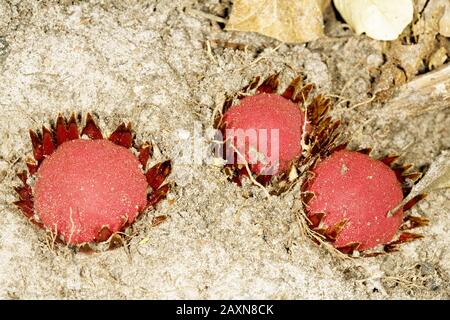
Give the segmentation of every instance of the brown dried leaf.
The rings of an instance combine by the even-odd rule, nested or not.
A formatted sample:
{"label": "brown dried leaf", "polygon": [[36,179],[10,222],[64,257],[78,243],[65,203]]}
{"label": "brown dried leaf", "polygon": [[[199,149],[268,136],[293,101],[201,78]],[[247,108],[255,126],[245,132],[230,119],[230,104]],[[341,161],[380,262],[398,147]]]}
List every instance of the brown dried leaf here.
{"label": "brown dried leaf", "polygon": [[298,0],[294,1],[288,0],[235,0],[230,18],[226,26],[226,30],[236,31],[255,32],[289,43],[298,43],[311,41],[323,36],[323,23],[322,8],[326,7],[326,1],[320,0]]}
{"label": "brown dried leaf", "polygon": [[426,174],[413,189],[411,193],[415,193],[416,194],[429,192],[435,190],[441,189],[450,188],[450,151],[445,151],[434,161]]}
{"label": "brown dried leaf", "polygon": [[444,36],[446,37],[450,37],[450,3],[445,1],[442,1],[442,5],[446,8],[444,8],[444,12],[440,20],[439,21],[439,33]]}
{"label": "brown dried leaf", "polygon": [[436,190],[450,188],[450,151],[443,151],[441,155],[434,161],[425,175],[412,189],[406,198],[396,207],[388,213],[388,217],[392,212],[396,212],[400,207],[405,205],[414,198],[420,195]]}

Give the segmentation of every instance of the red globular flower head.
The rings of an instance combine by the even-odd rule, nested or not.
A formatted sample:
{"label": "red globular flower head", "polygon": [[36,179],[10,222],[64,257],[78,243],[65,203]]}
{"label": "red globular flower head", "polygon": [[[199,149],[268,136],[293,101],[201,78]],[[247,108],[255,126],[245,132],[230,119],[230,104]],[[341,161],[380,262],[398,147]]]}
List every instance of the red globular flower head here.
{"label": "red globular flower head", "polygon": [[[293,165],[301,161],[304,157],[303,142],[307,145],[312,141],[318,132],[319,126],[325,118],[331,101],[318,94],[312,99],[308,99],[314,87],[311,83],[303,86],[301,77],[295,78],[281,95],[277,93],[279,85],[279,75],[275,74],[260,83],[260,76],[256,78],[235,96],[240,102],[233,105],[234,97],[228,98],[223,105],[221,116],[216,118],[216,128],[220,129],[224,143],[224,156],[230,179],[240,185],[243,177],[252,174],[258,182],[268,186],[275,176],[277,180],[285,180]],[[331,126],[336,124],[332,121],[327,121]]]}
{"label": "red globular flower head", "polygon": [[403,212],[401,208],[392,216],[388,217],[387,213],[398,205],[403,199],[402,190],[394,172],[390,168],[380,161],[372,159],[366,155],[346,150],[342,150],[334,153],[316,166],[313,171],[315,176],[309,189],[315,195],[308,205],[309,213],[325,213],[322,221],[324,227],[328,227],[342,224],[342,228],[337,236],[334,246],[342,247],[352,243],[359,243],[359,249],[363,250],[374,247],[379,244],[387,243],[392,240],[403,220]]}
{"label": "red globular flower head", "polygon": [[[306,208],[308,216],[314,229],[325,236],[337,248],[346,253],[351,253],[355,250],[362,251],[373,249],[379,245],[385,245],[386,251],[393,249],[393,245],[408,241],[419,236],[408,233],[403,233],[398,241],[393,241],[399,230],[407,230],[407,222],[411,220],[411,216],[404,216],[404,211],[408,210],[420,197],[415,198],[412,202],[403,206],[401,204],[404,198],[404,192],[401,182],[405,181],[405,170],[411,166],[396,167],[394,171],[388,164],[398,157],[388,157],[382,161],[373,159],[367,155],[359,152],[346,150],[334,151],[330,156],[319,162],[312,170],[312,177],[304,186],[304,191],[310,195]],[[416,218],[414,227],[426,224],[427,220]],[[417,173],[410,173],[409,178],[417,178]]]}
{"label": "red globular flower head", "polygon": [[130,125],[121,124],[106,140],[90,115],[88,115],[85,126],[81,133],[90,139],[81,139],[78,132],[78,123],[73,115],[68,123],[61,115],[53,131],[44,128],[41,135],[30,131],[33,146],[34,160],[27,162],[30,175],[34,177],[30,184],[26,171],[18,174],[24,184],[16,189],[21,199],[15,203],[33,223],[55,234],[60,241],[73,245],[103,242],[113,237],[117,240],[118,234],[135,221],[138,216],[147,208],[156,204],[168,193],[169,185],[163,183],[170,170],[170,161],[159,163],[145,172],[146,165],[151,154],[151,146],[147,144],[137,148],[139,154],[138,158],[130,151],[134,144]]}

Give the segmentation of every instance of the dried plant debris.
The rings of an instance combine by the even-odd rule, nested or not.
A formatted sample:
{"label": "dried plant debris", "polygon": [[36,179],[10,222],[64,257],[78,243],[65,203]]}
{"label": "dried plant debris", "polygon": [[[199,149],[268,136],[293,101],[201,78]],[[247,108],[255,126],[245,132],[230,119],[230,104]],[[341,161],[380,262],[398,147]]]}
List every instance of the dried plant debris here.
{"label": "dried plant debris", "polygon": [[395,40],[402,32],[408,24],[412,21],[414,9],[412,0],[399,0],[395,1],[377,0],[334,0],[335,6],[345,20],[354,30],[358,34],[366,33],[366,35],[374,39],[381,40]]}
{"label": "dried plant debris", "polygon": [[429,60],[428,67],[431,70],[436,69],[442,66],[446,61],[448,57],[448,54],[446,48],[442,47],[440,48],[432,54]]}
{"label": "dried plant debris", "polygon": [[299,0],[295,1],[287,0],[235,0],[230,18],[226,26],[226,30],[235,31],[256,32],[289,43],[299,43],[311,41],[323,36],[324,32],[322,9],[328,6],[329,1],[323,0]]}
{"label": "dried plant debris", "polygon": [[449,1],[432,0],[428,1],[415,2],[415,13],[413,21],[405,30],[397,40],[386,43],[383,48],[383,53],[385,57],[385,62],[380,69],[380,74],[374,82],[373,89],[373,93],[384,93],[379,97],[389,98],[389,90],[397,86],[399,86],[413,79],[419,74],[424,74],[431,70],[439,68],[448,61],[448,53],[450,49],[450,39],[440,36],[439,33],[440,25],[438,17],[442,16],[444,7],[443,3]]}
{"label": "dried plant debris", "polygon": [[450,151],[444,151],[432,164],[427,172],[423,178],[414,186],[409,194],[400,205],[400,206],[405,204],[418,195],[430,192],[435,190],[444,189],[450,188]]}
{"label": "dried plant debris", "polygon": [[407,263],[393,259],[386,259],[381,266],[383,273],[380,277],[381,282],[384,288],[392,293],[395,290],[407,291],[411,295],[417,295],[419,294],[428,296],[434,292],[447,290],[448,286],[448,277],[439,266],[439,257],[435,256],[429,256],[427,259],[419,262]]}
{"label": "dried plant debris", "polygon": [[450,65],[445,66],[433,71],[417,77],[405,84],[399,87],[395,92],[393,97],[384,106],[385,110],[389,110],[389,113],[383,113],[383,117],[397,117],[400,115],[417,115],[433,109],[442,109],[450,107],[450,101],[448,97],[450,96]]}

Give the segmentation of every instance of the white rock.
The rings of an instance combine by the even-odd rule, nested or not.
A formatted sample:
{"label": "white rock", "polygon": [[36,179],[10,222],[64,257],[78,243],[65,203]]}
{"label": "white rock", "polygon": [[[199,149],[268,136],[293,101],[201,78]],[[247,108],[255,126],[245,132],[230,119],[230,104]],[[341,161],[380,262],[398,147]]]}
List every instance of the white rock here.
{"label": "white rock", "polygon": [[397,0],[393,1],[389,0],[334,0],[335,6],[345,20],[354,30],[358,34],[365,33],[371,38],[379,40],[395,40],[408,24],[412,21],[414,10],[412,0]]}

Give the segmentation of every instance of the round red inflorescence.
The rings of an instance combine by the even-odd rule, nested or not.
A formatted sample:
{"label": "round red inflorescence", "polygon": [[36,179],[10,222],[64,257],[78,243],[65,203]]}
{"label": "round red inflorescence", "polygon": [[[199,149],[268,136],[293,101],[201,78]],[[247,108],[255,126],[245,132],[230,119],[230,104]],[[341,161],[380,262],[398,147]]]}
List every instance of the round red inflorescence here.
{"label": "round red inflorescence", "polygon": [[345,219],[347,222],[334,243],[334,247],[343,247],[352,243],[361,243],[357,250],[365,250],[391,241],[402,223],[403,213],[402,208],[391,217],[386,214],[403,200],[402,190],[394,172],[385,164],[366,155],[356,152],[342,150],[334,153],[328,158],[319,163],[313,170],[315,176],[309,186],[309,190],[315,195],[308,204],[308,213],[311,217],[314,213],[326,213],[322,221],[325,227],[332,227]]}
{"label": "round red inflorescence", "polygon": [[112,232],[118,232],[126,222],[132,223],[140,212],[145,208],[147,201],[147,182],[138,160],[130,151],[107,140],[83,140],[79,139],[62,143],[54,153],[44,160],[37,173],[34,195],[35,209],[40,219],[46,227],[61,235],[66,242],[73,244],[97,241],[99,233],[105,226]]}
{"label": "round red inflorescence", "polygon": [[[302,150],[301,145],[302,129],[304,116],[300,109],[296,104],[285,98],[276,94],[267,94],[263,93],[243,98],[238,105],[232,107],[225,112],[223,119],[225,126],[225,138],[230,138],[230,131],[234,138],[230,139],[241,154],[245,155],[245,159],[250,165],[251,170],[256,174],[260,174],[266,170],[274,168],[272,173],[276,174],[287,170],[289,162],[299,156]],[[251,159],[251,153],[252,148],[263,155],[263,161],[260,157]],[[238,139],[246,139],[246,145],[238,143]],[[250,139],[252,133],[256,133],[256,139]],[[265,128],[267,131],[260,130]],[[278,133],[278,139],[275,138]]]}

